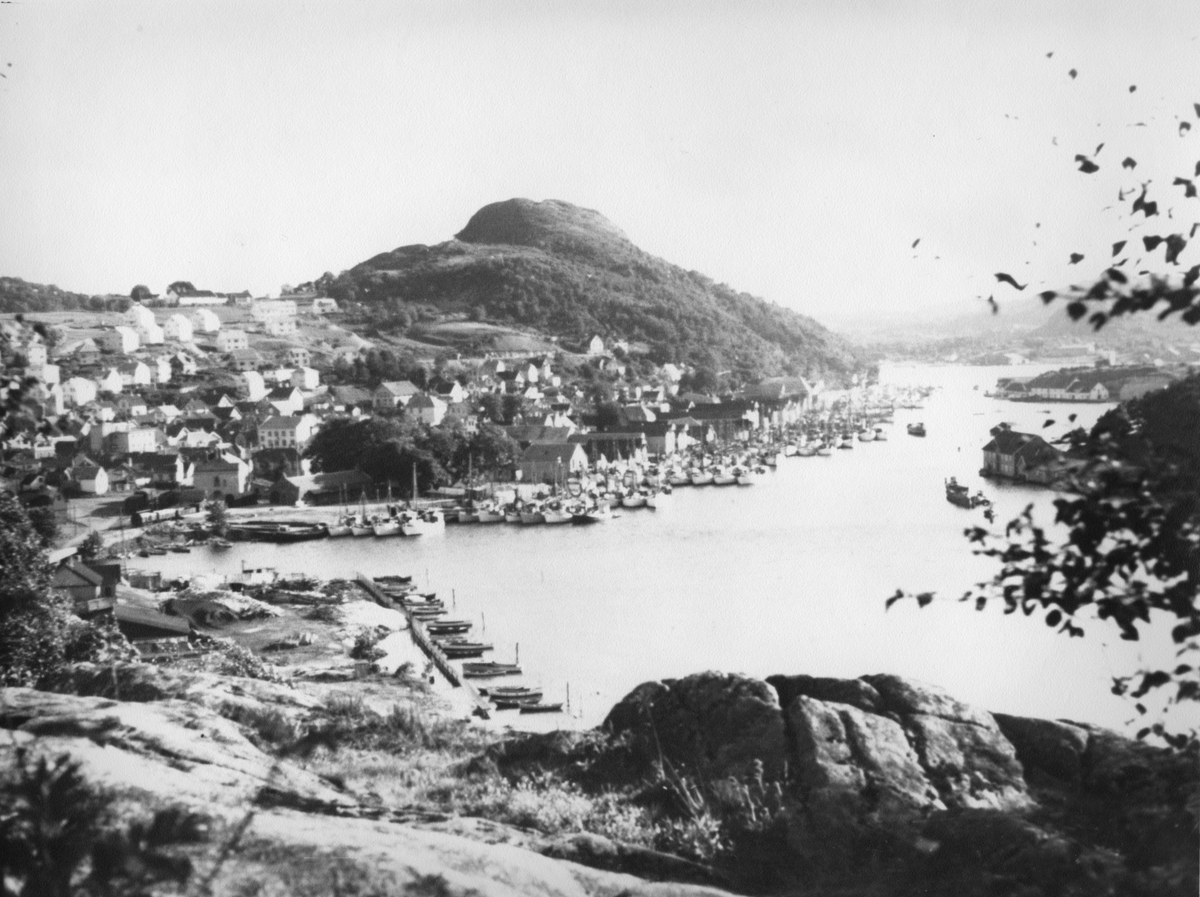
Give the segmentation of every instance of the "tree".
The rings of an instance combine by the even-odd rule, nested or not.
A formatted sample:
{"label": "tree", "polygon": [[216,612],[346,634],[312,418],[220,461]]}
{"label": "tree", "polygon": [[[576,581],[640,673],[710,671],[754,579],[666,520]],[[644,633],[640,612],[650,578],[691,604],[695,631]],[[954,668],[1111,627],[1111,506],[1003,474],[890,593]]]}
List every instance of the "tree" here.
{"label": "tree", "polygon": [[206,519],[214,536],[223,537],[228,534],[229,523],[228,510],[224,500],[214,500],[209,503]]}
{"label": "tree", "polygon": [[[1043,614],[1045,624],[1075,638],[1085,635],[1086,616],[1093,612],[1101,624],[1115,626],[1122,640],[1137,640],[1145,627],[1168,620],[1177,649],[1176,663],[1169,669],[1140,670],[1113,678],[1112,692],[1134,699],[1136,712],[1160,718],[1138,731],[1139,739],[1153,734],[1179,749],[1197,744],[1196,729],[1168,730],[1167,713],[1180,705],[1200,702],[1196,657],[1200,650],[1200,375],[1194,375],[1161,391],[1130,402],[1103,417],[1089,433],[1070,433],[1071,452],[1080,464],[1065,484],[1070,492],[1055,500],[1056,522],[1067,527],[1066,541],[1054,542],[1028,509],[999,533],[977,526],[964,531],[977,553],[999,562],[997,573],[962,596],[980,610],[999,600],[1006,613]],[[1188,233],[1147,234],[1132,242],[1123,231],[1112,245],[1112,263],[1092,285],[1041,293],[1044,303],[1065,300],[1067,316],[1099,330],[1116,317],[1152,313],[1161,321],[1176,316],[1188,325],[1200,324],[1200,263],[1184,270],[1179,257],[1196,231],[1194,224]],[[1150,200],[1150,180],[1119,195],[1131,219],[1157,217],[1160,195]],[[1137,283],[1122,269],[1134,251],[1152,253],[1163,246],[1162,269]],[[911,596],[899,590],[887,603],[913,596],[921,607],[933,601],[932,592]],[[1197,199],[1192,181],[1176,176],[1171,186],[1185,188],[1184,199]],[[1008,274],[998,273],[996,280],[1023,289]],[[1157,710],[1147,706],[1152,695],[1160,702]],[[1080,166],[1085,175],[1099,169]]]}
{"label": "tree", "polygon": [[504,414],[502,397],[496,393],[489,392],[484,394],[480,398],[480,411],[485,417],[488,420],[495,424],[504,424]]}
{"label": "tree", "polygon": [[93,560],[98,557],[104,546],[103,538],[98,531],[92,530],[84,539],[80,544],[78,548],[78,556],[85,561]]}
{"label": "tree", "polygon": [[133,287],[130,293],[130,298],[135,302],[144,302],[154,297],[151,291],[146,285],[138,284]]}
{"label": "tree", "polygon": [[50,571],[44,552],[44,544],[19,502],[7,494],[0,494],[0,678],[5,686],[31,686],[40,684],[64,663],[69,613],[63,600],[49,595]]}

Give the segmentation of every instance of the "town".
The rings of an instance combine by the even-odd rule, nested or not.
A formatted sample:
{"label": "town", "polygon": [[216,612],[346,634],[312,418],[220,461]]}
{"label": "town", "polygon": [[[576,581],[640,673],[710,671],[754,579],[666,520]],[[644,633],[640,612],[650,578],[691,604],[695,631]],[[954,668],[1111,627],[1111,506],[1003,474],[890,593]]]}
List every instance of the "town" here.
{"label": "town", "polygon": [[[793,423],[824,393],[825,383],[778,376],[719,395],[717,372],[648,361],[636,345],[597,337],[570,348],[543,339],[471,357],[447,348],[421,357],[378,348],[352,330],[337,300],[308,291],[283,291],[279,298],[254,298],[247,292],[226,295],[175,283],[160,297],[138,287],[131,298],[116,297],[108,310],[10,315],[3,321],[6,371],[25,385],[25,409],[10,426],[0,486],[52,517],[66,545],[77,543],[90,531],[124,527],[138,516],[219,501],[231,508],[270,504],[295,506],[381,500],[394,489],[407,500],[474,479],[531,484],[559,484],[598,462],[669,456],[691,445],[745,439],[752,433]],[[333,432],[370,421],[390,424],[414,446],[408,456],[365,465],[366,445],[338,454]]]}

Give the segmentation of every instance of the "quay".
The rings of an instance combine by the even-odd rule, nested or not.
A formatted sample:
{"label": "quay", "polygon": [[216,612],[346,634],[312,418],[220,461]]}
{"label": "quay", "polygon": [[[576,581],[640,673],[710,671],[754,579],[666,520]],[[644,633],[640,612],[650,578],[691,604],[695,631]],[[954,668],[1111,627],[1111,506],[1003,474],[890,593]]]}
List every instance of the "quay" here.
{"label": "quay", "polygon": [[356,581],[379,605],[403,613],[409,625],[409,631],[414,643],[426,654],[434,665],[454,687],[464,689],[474,706],[474,713],[484,719],[490,719],[490,705],[472,684],[463,680],[440,647],[429,638],[422,625],[409,610],[398,604],[382,591],[371,577],[359,572],[356,576]]}

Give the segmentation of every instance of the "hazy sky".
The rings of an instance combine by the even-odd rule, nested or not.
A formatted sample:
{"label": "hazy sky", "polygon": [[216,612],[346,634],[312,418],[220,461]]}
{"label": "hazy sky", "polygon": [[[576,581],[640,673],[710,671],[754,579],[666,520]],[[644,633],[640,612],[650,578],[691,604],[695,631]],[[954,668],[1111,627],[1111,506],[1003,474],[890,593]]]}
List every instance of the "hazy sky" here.
{"label": "hazy sky", "polygon": [[[816,316],[943,305],[970,308],[995,290],[995,270],[1054,285],[1096,273],[1127,225],[1108,211],[1120,187],[1153,176],[1152,194],[1175,208],[1177,230],[1200,215],[1170,178],[1191,175],[1200,154],[1200,19],[1195,2],[1006,2],[364,3],[26,3],[0,7],[0,273],[86,292],[126,292],[138,282],[160,291],[177,278],[211,289],[268,291],[346,267],[398,245],[448,240],[482,204],[516,196],[561,199],[601,211],[644,249],[730,285]],[[1072,159],[1102,143],[1096,175],[1078,173]],[[1088,257],[1076,269],[1066,264],[1075,249]],[[1126,154],[1140,162],[1133,173],[1119,167]],[[1181,258],[1200,261],[1195,244]]]}

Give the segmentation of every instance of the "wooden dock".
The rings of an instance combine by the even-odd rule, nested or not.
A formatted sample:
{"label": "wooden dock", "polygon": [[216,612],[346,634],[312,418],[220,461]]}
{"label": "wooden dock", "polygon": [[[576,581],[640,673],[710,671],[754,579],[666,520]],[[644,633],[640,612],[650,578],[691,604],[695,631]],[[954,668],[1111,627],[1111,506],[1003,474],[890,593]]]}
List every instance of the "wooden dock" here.
{"label": "wooden dock", "polygon": [[356,576],[356,581],[381,606],[401,612],[408,622],[411,637],[446,679],[456,688],[463,688],[470,698],[475,708],[475,713],[485,719],[490,718],[491,705],[483,698],[472,684],[463,680],[439,646],[430,639],[423,626],[408,610],[394,601],[378,587],[372,578],[360,572]]}

